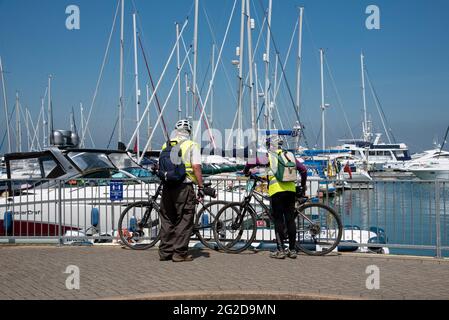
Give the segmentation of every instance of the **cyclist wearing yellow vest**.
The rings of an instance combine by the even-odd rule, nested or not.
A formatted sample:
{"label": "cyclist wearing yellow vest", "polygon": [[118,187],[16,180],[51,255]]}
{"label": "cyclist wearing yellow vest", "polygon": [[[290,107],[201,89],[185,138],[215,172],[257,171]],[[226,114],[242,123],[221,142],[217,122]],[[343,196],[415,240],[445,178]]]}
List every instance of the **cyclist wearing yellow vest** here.
{"label": "cyclist wearing yellow vest", "polygon": [[[268,166],[268,182],[269,186],[268,191],[270,197],[272,214],[274,219],[277,248],[276,252],[271,252],[270,257],[278,259],[284,259],[287,257],[294,259],[297,257],[296,246],[296,229],[294,213],[296,188],[296,182],[282,182],[277,180],[275,176],[275,172],[277,168],[278,155],[284,151],[282,149],[283,141],[278,135],[274,135],[267,138],[266,144],[269,156],[265,159],[256,159],[255,163],[247,163],[243,173],[248,174],[251,168],[258,166]],[[295,158],[297,169],[301,177],[301,184],[303,196],[306,190],[307,174],[307,168]],[[284,250],[284,243],[286,239],[285,231],[286,229],[289,241],[289,246],[288,250]]]}
{"label": "cyclist wearing yellow vest", "polygon": [[[182,161],[186,168],[186,177],[183,183],[175,184],[166,184],[163,189],[161,201],[161,242],[159,248],[160,261],[167,261],[171,260],[176,262],[193,261],[192,256],[188,255],[188,247],[191,235],[193,230],[194,216],[196,205],[196,197],[193,184],[198,185],[198,198],[204,198],[204,191],[201,167],[201,155],[199,146],[189,139],[193,128],[188,120],[179,120],[175,127],[174,136],[169,142],[180,146]],[[166,150],[167,144],[163,144],[162,150]]]}

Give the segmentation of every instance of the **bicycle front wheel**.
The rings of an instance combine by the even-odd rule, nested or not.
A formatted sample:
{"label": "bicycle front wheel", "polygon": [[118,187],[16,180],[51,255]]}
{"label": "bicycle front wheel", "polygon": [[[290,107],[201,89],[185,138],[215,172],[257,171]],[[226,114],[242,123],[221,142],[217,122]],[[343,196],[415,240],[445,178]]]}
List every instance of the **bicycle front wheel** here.
{"label": "bicycle front wheel", "polygon": [[125,246],[134,250],[147,250],[154,246],[160,239],[160,225],[159,210],[150,202],[145,201],[133,203],[127,206],[121,215],[118,224],[118,230],[121,242]]}
{"label": "bicycle front wheel", "polygon": [[330,253],[337,247],[341,240],[343,231],[343,228],[341,220],[338,214],[331,208],[323,204],[317,203],[310,203],[302,206],[298,209],[296,218],[297,236],[297,247],[303,252],[308,255],[322,256]]}
{"label": "bicycle front wheel", "polygon": [[212,201],[208,203],[203,205],[196,215],[194,225],[194,233],[197,237],[200,242],[207,248],[213,250],[217,250],[218,246],[215,241],[213,230],[213,226],[218,213],[225,205],[230,203],[226,201]]}
{"label": "bicycle front wheel", "polygon": [[230,203],[222,208],[218,213],[214,225],[214,237],[217,244],[220,249],[228,253],[240,253],[249,248],[256,238],[257,230],[257,218],[254,210],[251,205],[239,203]]}

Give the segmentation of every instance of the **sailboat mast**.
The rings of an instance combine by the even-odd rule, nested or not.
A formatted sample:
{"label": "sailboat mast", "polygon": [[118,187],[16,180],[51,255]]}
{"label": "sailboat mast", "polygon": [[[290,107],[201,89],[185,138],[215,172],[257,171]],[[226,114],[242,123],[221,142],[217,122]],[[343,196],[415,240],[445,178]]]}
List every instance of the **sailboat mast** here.
{"label": "sailboat mast", "polygon": [[[178,80],[178,121],[181,120],[182,115],[182,111],[181,92],[181,77],[179,77]],[[177,68],[178,74],[180,71],[180,45],[178,41],[177,44],[177,49],[176,47],[177,55]],[[179,23],[176,23],[176,37],[178,40],[180,31],[179,27]]]}
{"label": "sailboat mast", "polygon": [[199,0],[195,0],[195,8],[194,29],[193,51],[194,57],[193,73],[192,96],[192,106],[191,115],[193,121],[194,119],[195,107],[197,98],[196,100],[197,91],[196,93],[197,73],[198,49],[198,35],[199,5]]}
{"label": "sailboat mast", "polygon": [[26,105],[25,110],[25,119],[26,123],[27,139],[27,150],[28,152],[31,151],[31,144],[30,129],[29,125],[30,119],[28,107]]}
{"label": "sailboat mast", "polygon": [[301,79],[302,57],[302,47],[303,25],[303,21],[304,7],[300,7],[299,10],[299,27],[298,48],[297,69],[297,78],[296,99],[296,104],[297,112],[299,115],[300,111],[300,105],[301,83]]}
{"label": "sailboat mast", "polygon": [[[43,123],[42,129],[43,139],[43,147],[45,148],[47,145],[47,121],[45,115],[45,99],[43,96],[41,99],[41,108]],[[47,89],[48,91],[48,88]]]}
{"label": "sailboat mast", "polygon": [[53,125],[52,106],[51,87],[51,85],[52,75],[49,75],[48,80],[48,112],[47,116],[48,128],[48,137],[49,141],[48,144],[50,147],[53,143],[53,137],[52,139],[53,133]]}
{"label": "sailboat mast", "polygon": [[242,140],[243,118],[243,114],[242,116],[243,108],[243,67],[244,45],[245,19],[245,6],[246,0],[241,0],[241,24],[240,35],[239,56],[239,66],[238,64],[239,72],[238,102],[237,115],[237,120],[238,128],[236,146],[238,148],[242,148]]}
{"label": "sailboat mast", "polygon": [[[151,134],[151,127],[150,110],[147,114],[147,138],[148,140]],[[146,103],[147,105],[150,99],[150,91],[149,84],[146,84]],[[150,144],[150,150],[151,148],[151,142]]]}
{"label": "sailboat mast", "polygon": [[[251,110],[252,138],[251,145],[253,142],[255,147],[257,145],[257,132],[256,115],[257,113],[254,96],[254,87],[253,64],[253,58],[252,37],[253,21],[251,18],[250,4],[250,0],[247,0],[246,6],[247,8],[247,25],[248,47],[248,54],[249,76],[250,100],[251,106]],[[256,153],[257,147],[256,147],[254,151]]]}
{"label": "sailboat mast", "polygon": [[21,124],[20,113],[19,94],[17,90],[16,92],[16,137],[16,148],[17,152],[22,152],[22,141]]}
{"label": "sailboat mast", "polygon": [[320,48],[320,56],[321,76],[321,112],[322,140],[322,147],[324,151],[326,149],[325,130],[325,108],[326,108],[324,100],[324,50]]}
{"label": "sailboat mast", "polygon": [[6,121],[7,133],[8,151],[8,153],[11,153],[11,138],[10,129],[9,116],[7,100],[6,87],[4,77],[4,73],[3,69],[2,60],[0,56],[0,74],[2,82],[3,98],[5,115]]}
{"label": "sailboat mast", "polygon": [[[214,99],[214,84],[211,78],[211,87],[210,106],[210,112],[209,119],[210,127],[214,128],[213,127],[213,117]],[[211,63],[212,67],[212,74],[214,69],[215,71],[215,44],[213,44],[212,47]],[[210,75],[213,76],[213,75],[214,74]]]}
{"label": "sailboat mast", "polygon": [[185,112],[186,120],[189,116],[189,95],[190,91],[189,82],[189,77],[187,71],[185,74]]}
{"label": "sailboat mast", "polygon": [[[80,102],[80,110],[81,126],[81,132],[84,132],[84,111],[82,102]],[[84,148],[84,139],[83,139],[81,144],[80,147],[83,148]]]}
{"label": "sailboat mast", "polygon": [[[273,94],[272,101],[270,101],[270,113],[271,129],[276,129],[275,121],[274,110],[276,106],[276,94]],[[279,55],[280,54],[276,53],[275,58],[275,63],[274,82],[274,88],[277,88],[278,71],[279,59]]]}
{"label": "sailboat mast", "polygon": [[270,110],[269,93],[268,95],[270,83],[269,78],[269,69],[270,55],[271,33],[272,6],[272,0],[269,0],[268,12],[267,25],[267,33],[266,48],[266,52],[264,57],[265,65],[265,90],[264,94],[265,98],[265,121],[266,129],[270,129]]}
{"label": "sailboat mast", "polygon": [[137,44],[137,34],[136,17],[136,13],[134,13],[133,15],[133,19],[134,41],[134,60],[135,82],[135,91],[136,113],[136,120],[137,132],[136,141],[137,151],[137,155],[139,155],[140,149],[140,129],[138,125],[140,120],[140,91],[139,86],[138,67]]}
{"label": "sailboat mast", "polygon": [[124,22],[125,16],[124,14],[125,0],[121,0],[121,20],[120,43],[120,87],[119,110],[119,120],[118,137],[118,141],[121,142],[123,141],[123,121],[124,99]]}
{"label": "sailboat mast", "polygon": [[361,56],[361,67],[362,87],[363,107],[364,117],[364,121],[362,127],[363,131],[363,135],[364,141],[370,141],[371,137],[370,130],[368,126],[367,112],[366,97],[365,76],[365,71],[364,56],[362,51]]}
{"label": "sailboat mast", "polygon": [[256,111],[255,116],[256,114],[256,132],[258,132],[260,126],[259,125],[258,115],[259,113],[258,109],[260,104],[259,99],[259,89],[258,84],[259,86],[258,72],[257,65],[258,64],[254,63],[254,69],[255,83],[255,87],[256,105]]}

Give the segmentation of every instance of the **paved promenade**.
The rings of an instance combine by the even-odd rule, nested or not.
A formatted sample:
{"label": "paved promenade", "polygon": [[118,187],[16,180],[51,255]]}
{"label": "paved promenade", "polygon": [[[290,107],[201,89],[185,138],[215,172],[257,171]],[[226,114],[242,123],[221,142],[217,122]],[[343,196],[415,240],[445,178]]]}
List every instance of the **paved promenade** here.
{"label": "paved promenade", "polygon": [[[249,252],[238,255],[224,254],[212,251],[192,251],[196,259],[191,263],[160,262],[156,250],[140,252],[109,246],[100,247],[0,246],[0,299],[188,299],[194,298],[227,299],[286,299],[449,299],[449,261],[426,258],[352,254],[335,255],[324,257],[312,257],[301,255],[295,260],[278,260],[270,259],[267,252],[253,253]],[[80,290],[67,290],[66,281],[70,274],[65,274],[66,268],[71,265],[79,267]],[[379,271],[379,290],[368,290],[366,284],[368,276],[367,267],[375,265]],[[376,285],[374,280],[368,283]]]}

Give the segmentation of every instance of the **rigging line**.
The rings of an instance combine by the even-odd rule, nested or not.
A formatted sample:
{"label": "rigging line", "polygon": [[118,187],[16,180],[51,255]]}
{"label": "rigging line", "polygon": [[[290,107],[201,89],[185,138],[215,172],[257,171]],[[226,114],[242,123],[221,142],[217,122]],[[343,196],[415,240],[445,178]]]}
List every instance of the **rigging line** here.
{"label": "rigging line", "polygon": [[[292,35],[287,53],[286,59],[285,63],[288,64],[289,59],[291,51],[293,45],[293,41],[295,40],[296,31],[298,27],[299,23],[299,19],[298,19],[295,25],[294,30]],[[282,75],[280,75],[277,88],[275,88],[274,101],[276,101],[277,96],[283,79]]]}
{"label": "rigging line", "polygon": [[[157,108],[159,112],[160,115],[161,113],[161,107],[157,93],[155,92],[155,86],[152,75],[149,68],[149,64],[147,58],[141,39],[140,34],[138,37],[139,43],[143,56],[147,72],[148,72],[149,77],[151,86],[153,91],[155,95],[155,99]],[[163,133],[168,142],[169,136],[167,128],[164,118],[162,114],[162,119]]]}
{"label": "rigging line", "polygon": [[[140,165],[150,144],[154,135],[156,129],[166,108],[171,96],[174,89],[180,76],[188,57],[192,49],[192,47],[190,47],[189,51],[183,61],[179,70],[177,70],[177,75],[173,82],[166,99],[162,107],[162,111],[157,120],[149,138],[143,150],[143,152],[139,159],[138,158],[138,162]],[[135,138],[135,135],[134,135],[131,140]],[[147,107],[148,109],[148,104]]]}
{"label": "rigging line", "polygon": [[[224,46],[228,38],[228,36],[231,25],[235,10],[237,2],[237,0],[235,0],[234,3],[229,19],[225,34],[223,40],[222,44],[220,48],[218,56],[217,61],[220,61],[222,57]],[[204,103],[206,105],[209,99],[212,87],[212,85],[215,80],[216,73],[218,68],[218,64],[217,64],[214,69],[212,75],[212,77],[208,90]],[[197,136],[199,129],[200,122],[199,122],[194,132],[194,136]],[[203,113],[200,117],[200,119],[203,115]],[[204,114],[204,110],[203,108],[203,112]]]}
{"label": "rigging line", "polygon": [[[218,47],[217,43],[218,43],[215,36],[214,31],[210,22],[209,16],[208,15],[203,5],[203,9],[208,27],[212,37],[213,44],[217,47]],[[224,70],[227,81],[227,83],[234,98],[236,103],[237,103],[237,96],[235,95],[233,87],[232,87],[230,78],[227,70],[223,62],[223,60],[220,60],[220,64],[222,65],[223,70]]]}
{"label": "rigging line", "polygon": [[116,128],[119,120],[119,116],[118,118],[117,116],[115,124],[113,128],[112,133],[110,137],[109,141],[107,145],[107,149],[109,149],[110,145],[115,134]]}
{"label": "rigging line", "polygon": [[32,123],[33,128],[34,132],[33,134],[33,138],[31,142],[31,144],[32,150],[33,148],[36,140],[37,140],[38,146],[38,150],[41,150],[41,145],[40,147],[39,139],[37,139],[37,134],[38,131],[40,127],[39,126],[41,121],[42,113],[43,111],[41,107],[40,110],[38,117],[36,126],[34,128],[34,124]]}
{"label": "rigging line", "polygon": [[87,129],[91,116],[98,92],[101,80],[102,80],[103,74],[104,69],[109,52],[111,42],[116,23],[117,18],[120,6],[120,0],[118,0],[118,2],[117,7],[112,26],[107,45],[100,72],[100,74],[97,82],[96,87],[90,108],[88,115],[87,121],[86,122],[86,126],[82,134],[81,141],[81,145],[83,144],[85,139],[85,135],[87,131]]}
{"label": "rigging line", "polygon": [[349,129],[352,139],[355,140],[354,135],[349,123],[346,112],[345,112],[340,94],[336,85],[335,78],[334,80],[333,74],[330,68],[330,66],[328,62],[328,59],[325,59],[325,63],[327,67],[328,73],[331,79],[331,81],[333,85],[334,90],[337,96],[338,105],[340,108],[343,114],[345,122]]}
{"label": "rigging line", "polygon": [[[278,57],[279,62],[282,72],[288,91],[289,95],[295,115],[300,126],[303,127],[300,118],[298,110],[296,109],[296,105],[288,80],[286,76],[284,65],[278,48],[271,28],[270,23],[267,22],[267,26],[270,30],[270,37],[276,52],[278,54],[279,58]],[[302,130],[305,143],[308,148],[308,142],[304,130]],[[267,11],[265,9],[261,0],[259,0],[259,3],[265,13],[265,15],[267,15]]]}
{"label": "rigging line", "polygon": [[[133,143],[138,131],[150,110],[151,103],[153,102],[156,93],[159,89],[162,82],[165,77],[166,73],[174,55],[181,36],[185,30],[188,24],[189,20],[187,18],[181,27],[180,34],[176,37],[176,41],[163,68],[163,70],[160,76],[156,86],[150,99],[147,101],[145,109],[132,135],[130,140],[127,145],[126,149],[130,148],[132,143]],[[147,146],[149,145],[150,141],[148,141]]]}
{"label": "rigging line", "polygon": [[[266,17],[264,17],[264,18],[261,29],[260,29],[258,37],[255,48],[253,53],[252,60],[254,61],[262,36],[262,32],[266,22]],[[211,25],[209,17],[206,10],[203,5],[203,9],[206,19],[212,38],[214,44],[217,45],[217,41],[214,32],[212,25]],[[245,83],[248,83],[249,75],[248,73],[245,80]],[[244,96],[247,86],[245,86],[242,93]],[[230,91],[234,92],[234,88]],[[235,99],[237,103],[238,102],[236,97]],[[257,15],[256,11],[254,11],[256,13],[256,17]],[[223,61],[220,62],[223,63]]]}
{"label": "rigging line", "polygon": [[[311,27],[310,26],[307,15],[304,15],[304,19],[309,36],[312,43],[313,48],[315,52],[319,51],[319,48],[315,42]],[[314,55],[316,59],[317,65],[320,65],[320,59],[318,55]]]}
{"label": "rigging line", "polygon": [[[26,112],[28,115],[29,121],[31,124],[31,135],[35,134],[37,130],[40,120],[40,112],[38,122],[36,128],[34,125],[31,114],[27,108]],[[28,138],[29,141],[30,139],[30,149],[29,151],[33,150],[34,144],[34,136],[33,139]],[[30,131],[29,129],[28,131]]]}
{"label": "rigging line", "polygon": [[[396,140],[394,136],[390,126],[383,110],[380,100],[374,87],[372,84],[370,76],[366,67],[365,65],[365,71],[372,94],[375,100],[376,107],[379,113],[381,120],[383,126],[386,134],[390,144],[391,142],[390,137],[388,133],[389,131],[393,137],[393,141],[396,142]],[[390,130],[387,130],[387,126],[388,128]]]}
{"label": "rigging line", "polygon": [[[144,39],[143,41],[139,34],[139,43],[144,56],[146,66],[150,79],[153,90],[154,92],[154,82],[150,72],[149,65],[147,61],[147,59],[144,48],[146,47],[144,44]],[[144,31],[143,29],[141,20],[140,15],[135,4],[134,0],[132,0],[132,3],[138,19],[138,25],[143,37],[145,38]],[[168,141],[169,137],[168,132],[164,117],[162,117],[162,121],[164,133],[164,135]],[[190,17],[194,8],[195,4],[193,1],[192,4],[187,15],[187,19]],[[161,109],[158,97],[156,93],[155,97],[156,101],[156,105],[161,113]],[[149,53],[148,56],[150,56]]]}
{"label": "rigging line", "polygon": [[[16,108],[12,108],[11,111],[11,113],[9,117],[9,121],[11,122],[14,115],[15,109]],[[5,131],[2,141],[2,142],[0,146],[0,149],[4,147],[3,146],[7,133],[6,128]]]}
{"label": "rigging line", "polygon": [[[38,147],[40,150],[42,149],[38,138],[38,132],[40,119],[42,118],[42,120],[44,123],[43,108],[40,108],[40,112],[39,114],[37,123],[35,133],[34,131],[34,136],[32,142],[32,146],[34,146],[34,141],[37,140],[38,146]],[[47,86],[45,90],[44,97],[41,99],[45,100],[47,96],[48,91],[48,87]]]}
{"label": "rigging line", "polygon": [[[203,90],[203,87],[199,90],[198,84],[193,84],[196,86],[197,96],[196,102],[195,105],[195,112],[199,107],[200,111],[200,114],[203,114],[203,108],[206,108],[201,97],[201,94]],[[202,118],[203,122],[206,126],[207,131],[208,131],[210,141],[215,147],[215,143],[213,135],[212,135],[210,126],[209,121],[206,114],[206,116]],[[191,72],[193,72],[193,68],[191,63],[190,58],[188,55],[189,50],[188,52],[183,36],[181,36],[180,41],[182,41],[182,44],[184,49],[187,56],[187,61]],[[210,63],[204,79],[203,85],[204,85],[205,81],[207,78],[207,74],[210,67],[211,63]]]}

